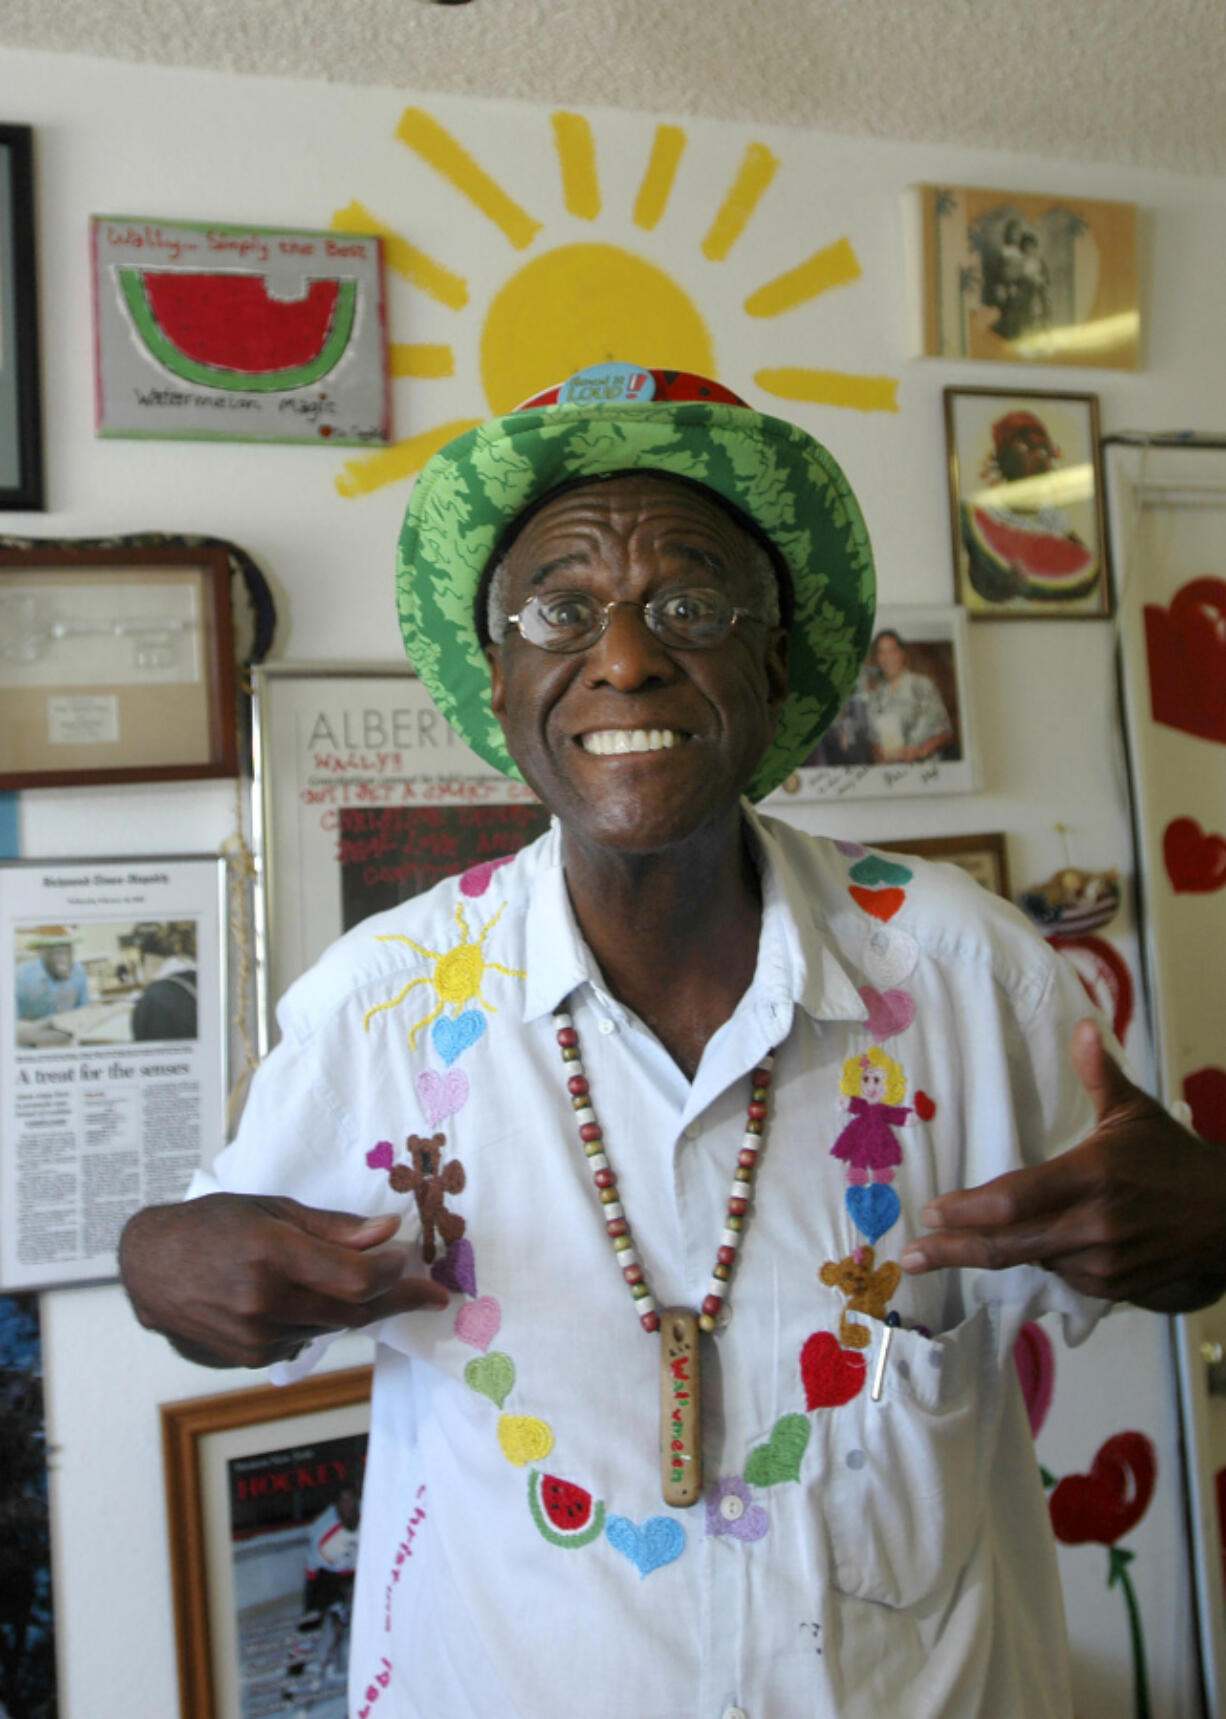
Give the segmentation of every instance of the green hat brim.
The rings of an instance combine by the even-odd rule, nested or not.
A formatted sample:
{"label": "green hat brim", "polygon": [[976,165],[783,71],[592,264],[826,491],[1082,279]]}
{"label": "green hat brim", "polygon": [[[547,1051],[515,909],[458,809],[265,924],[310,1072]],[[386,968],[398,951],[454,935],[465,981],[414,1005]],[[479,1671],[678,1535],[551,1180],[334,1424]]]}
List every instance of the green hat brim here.
{"label": "green hat brim", "polygon": [[474,603],[489,556],[520,513],[560,485],[621,472],[653,470],[701,484],[746,514],[777,549],[791,574],[795,603],[790,631],[789,686],[775,733],[746,792],[756,801],[775,789],[812,750],[853,687],[872,637],[876,585],[867,529],[846,477],[826,449],[797,425],[746,408],[716,402],[567,404],[525,409],[490,420],[450,442],[429,460],[412,489],[397,549],[397,605],[406,651],[417,673],[447,721],[476,753],[504,774],[519,777],[489,703],[489,672],[475,624]]}

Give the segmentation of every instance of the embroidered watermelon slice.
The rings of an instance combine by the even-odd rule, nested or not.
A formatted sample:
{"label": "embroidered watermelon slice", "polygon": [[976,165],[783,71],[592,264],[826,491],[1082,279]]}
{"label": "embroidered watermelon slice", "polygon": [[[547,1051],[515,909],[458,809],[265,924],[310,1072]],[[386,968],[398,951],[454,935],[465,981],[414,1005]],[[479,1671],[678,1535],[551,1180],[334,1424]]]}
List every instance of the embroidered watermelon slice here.
{"label": "embroidered watermelon slice", "polygon": [[604,1526],[605,1508],[603,1501],[593,1501],[590,1492],[561,1478],[531,1470],[528,1479],[529,1504],[536,1526],[545,1539],[555,1545],[572,1548],[587,1545],[599,1536]]}
{"label": "embroidered watermelon slice", "polygon": [[121,268],[118,272],[122,294],[139,337],[157,361],[181,380],[208,387],[245,392],[273,392],[314,384],[334,368],[350,341],[356,312],[357,284],[353,279],[314,279],[298,299],[284,300],[269,297],[264,279],[257,274]]}
{"label": "embroidered watermelon slice", "polygon": [[962,534],[969,560],[970,581],[977,592],[989,601],[999,602],[1015,596],[1050,601],[1066,601],[1085,596],[1095,584],[1101,571],[1097,553],[1074,537],[1057,532],[1031,531],[1012,525],[989,509],[967,504],[962,508]]}

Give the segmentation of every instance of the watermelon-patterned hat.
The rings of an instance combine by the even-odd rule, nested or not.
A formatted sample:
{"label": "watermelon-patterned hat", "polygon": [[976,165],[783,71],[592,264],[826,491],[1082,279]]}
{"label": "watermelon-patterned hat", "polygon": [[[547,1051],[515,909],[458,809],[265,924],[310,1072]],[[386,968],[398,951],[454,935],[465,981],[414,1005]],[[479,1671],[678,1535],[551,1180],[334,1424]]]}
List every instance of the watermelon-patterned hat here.
{"label": "watermelon-patterned hat", "polygon": [[489,702],[489,677],[474,607],[488,562],[518,518],[558,487],[623,472],[651,471],[696,482],[739,511],[770,542],[792,581],[789,689],[774,736],[747,790],[754,800],[768,794],[809,754],[853,687],[872,637],[875,579],[867,529],[845,475],[827,450],[799,426],[756,412],[723,386],[688,373],[612,363],[592,367],[446,444],[424,467],[412,490],[398,545],[397,604],[406,651],[427,690],[452,727],[479,755],[507,775],[519,776]]}

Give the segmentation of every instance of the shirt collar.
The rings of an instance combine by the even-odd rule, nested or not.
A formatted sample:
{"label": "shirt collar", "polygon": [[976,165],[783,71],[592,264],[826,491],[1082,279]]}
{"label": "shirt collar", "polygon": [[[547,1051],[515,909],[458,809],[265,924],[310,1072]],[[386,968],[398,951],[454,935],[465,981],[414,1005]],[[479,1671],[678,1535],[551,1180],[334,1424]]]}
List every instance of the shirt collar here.
{"label": "shirt collar", "polygon": [[[806,894],[773,835],[748,802],[742,808],[760,868],[763,890],[763,917],[757,967],[752,987],[764,1004],[799,1005],[814,1019],[865,1020],[869,1012],[855,985],[823,933],[816,905]],[[554,1011],[573,990],[586,983],[603,988],[598,967],[579,930],[568,895],[562,863],[560,826],[555,818],[546,837],[535,874],[525,920],[526,981],[522,1016],[526,1023]]]}

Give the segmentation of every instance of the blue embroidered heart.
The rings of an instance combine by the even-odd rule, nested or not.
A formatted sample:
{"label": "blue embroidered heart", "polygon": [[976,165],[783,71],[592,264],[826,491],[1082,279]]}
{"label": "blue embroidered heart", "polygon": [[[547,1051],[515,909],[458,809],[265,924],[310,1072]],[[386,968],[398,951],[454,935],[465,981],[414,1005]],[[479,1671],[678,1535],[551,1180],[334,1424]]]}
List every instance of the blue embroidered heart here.
{"label": "blue embroidered heart", "polygon": [[871,887],[886,885],[905,885],[914,876],[908,868],[884,859],[879,854],[869,853],[850,868],[850,876],[857,883]]}
{"label": "blue embroidered heart", "polygon": [[900,1210],[899,1197],[893,1186],[882,1182],[866,1185],[854,1185],[847,1188],[845,1198],[848,1213],[858,1230],[873,1244],[897,1221]]}
{"label": "blue embroidered heart", "polygon": [[470,1009],[462,1012],[453,1018],[442,1017],[436,1021],[431,1030],[431,1037],[436,1049],[448,1067],[467,1049],[476,1043],[485,1031],[485,1019],[479,1011]]}
{"label": "blue embroidered heart", "polygon": [[630,1560],[644,1577],[656,1569],[675,1561],[684,1549],[686,1537],[684,1528],[674,1519],[662,1516],[649,1517],[640,1526],[624,1516],[609,1515],[604,1533],[612,1546]]}

